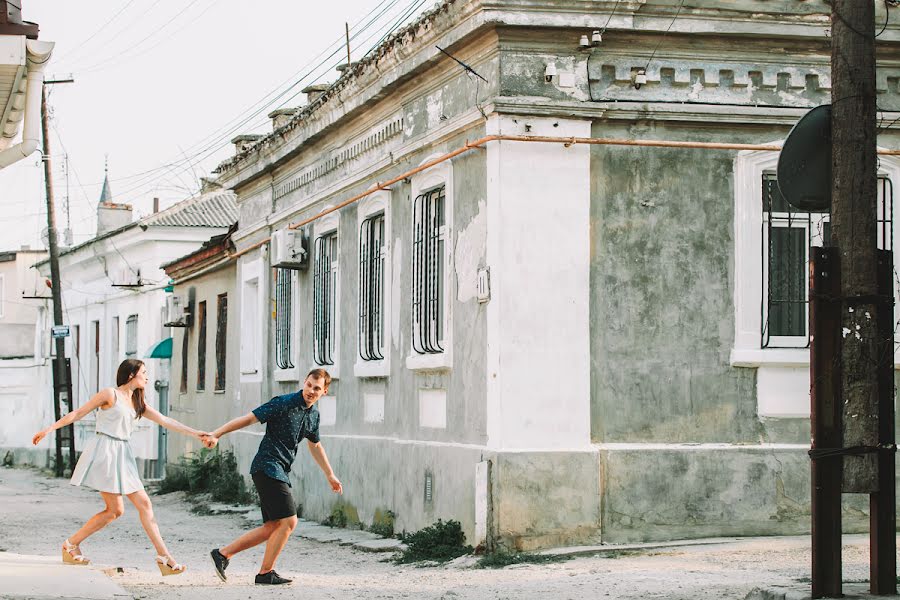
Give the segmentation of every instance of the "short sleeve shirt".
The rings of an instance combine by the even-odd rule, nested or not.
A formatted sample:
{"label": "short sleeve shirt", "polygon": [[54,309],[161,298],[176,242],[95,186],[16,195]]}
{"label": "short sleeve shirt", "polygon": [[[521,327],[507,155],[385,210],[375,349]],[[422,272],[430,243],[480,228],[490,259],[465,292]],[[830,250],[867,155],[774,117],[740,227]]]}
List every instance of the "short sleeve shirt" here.
{"label": "short sleeve shirt", "polygon": [[250,474],[261,473],[271,478],[290,484],[288,474],[295,459],[299,444],[304,438],[314,443],[319,442],[319,413],[315,405],[308,407],[301,391],[276,397],[252,411],[259,422],[266,424],[266,431],[257,453],[251,465]]}

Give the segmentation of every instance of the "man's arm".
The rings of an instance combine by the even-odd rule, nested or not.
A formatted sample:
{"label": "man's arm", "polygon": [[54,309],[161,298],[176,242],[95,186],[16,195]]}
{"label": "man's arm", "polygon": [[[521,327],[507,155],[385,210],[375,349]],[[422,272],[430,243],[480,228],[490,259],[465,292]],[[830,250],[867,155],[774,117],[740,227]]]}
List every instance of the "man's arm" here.
{"label": "man's arm", "polygon": [[327,458],[324,448],[320,442],[314,443],[308,439],[308,448],[310,453],[325,475],[333,491],[342,495],[342,485],[335,475]]}
{"label": "man's arm", "polygon": [[204,437],[204,445],[208,448],[213,448],[217,443],[219,438],[226,434],[259,422],[256,417],[252,412],[236,418],[224,424],[208,435]]}

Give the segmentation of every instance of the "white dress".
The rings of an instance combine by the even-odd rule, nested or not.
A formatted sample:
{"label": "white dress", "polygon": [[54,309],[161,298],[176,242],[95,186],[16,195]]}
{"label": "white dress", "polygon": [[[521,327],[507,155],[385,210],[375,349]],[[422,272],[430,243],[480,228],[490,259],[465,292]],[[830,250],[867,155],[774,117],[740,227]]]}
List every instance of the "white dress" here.
{"label": "white dress", "polygon": [[96,435],[86,445],[74,470],[70,483],[79,486],[83,485],[104,492],[127,495],[144,489],[130,444],[130,439],[137,416],[132,404],[131,398],[114,388],[116,402],[111,408],[96,410]]}

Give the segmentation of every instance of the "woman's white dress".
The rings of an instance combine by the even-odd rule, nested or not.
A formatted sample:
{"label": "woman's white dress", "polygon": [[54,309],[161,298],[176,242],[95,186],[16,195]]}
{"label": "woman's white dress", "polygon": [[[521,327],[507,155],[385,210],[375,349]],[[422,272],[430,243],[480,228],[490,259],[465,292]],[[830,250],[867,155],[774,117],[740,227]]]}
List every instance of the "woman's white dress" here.
{"label": "woman's white dress", "polygon": [[144,489],[130,444],[130,439],[137,417],[130,397],[114,388],[116,402],[111,408],[96,410],[96,434],[86,445],[72,475],[71,485],[85,486],[104,492],[127,495]]}

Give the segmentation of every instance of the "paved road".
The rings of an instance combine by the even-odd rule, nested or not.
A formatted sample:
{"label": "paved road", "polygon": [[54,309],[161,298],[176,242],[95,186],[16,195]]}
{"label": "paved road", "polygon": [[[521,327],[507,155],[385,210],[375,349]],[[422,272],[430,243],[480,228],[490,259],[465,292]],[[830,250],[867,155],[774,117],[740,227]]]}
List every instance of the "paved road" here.
{"label": "paved road", "polygon": [[[285,588],[260,588],[251,583],[263,551],[261,547],[237,556],[229,570],[229,583],[221,583],[211,569],[208,550],[233,539],[248,527],[238,515],[196,515],[181,493],[152,497],[163,535],[176,558],[189,566],[186,575],[162,578],[154,564],[154,553],[137,520],[136,511],[126,504],[126,515],[82,544],[84,552],[109,579],[137,599],[231,600],[297,598],[307,600],[361,598],[399,598],[464,600],[589,599],[593,598],[699,600],[743,599],[755,586],[808,586],[809,568],[808,538],[756,538],[734,543],[652,549],[615,558],[591,556],[550,564],[510,566],[500,570],[401,567],[387,561],[384,555],[361,552],[346,546],[294,537],[290,540],[277,568],[281,574],[295,578],[295,583]],[[56,564],[62,540],[102,507],[97,494],[31,470],[0,468],[0,551],[7,553],[7,561],[0,559],[0,568],[13,563],[12,554],[37,556]],[[867,579],[867,542],[863,536],[846,536],[843,556],[845,581]],[[65,576],[82,567],[46,569],[41,577],[59,577],[65,590]],[[5,593],[0,577],[0,597],[25,598]],[[61,591],[59,598],[79,596],[74,591],[70,596]]]}

